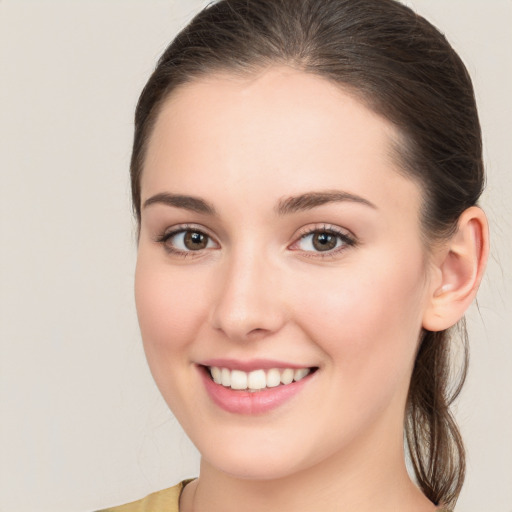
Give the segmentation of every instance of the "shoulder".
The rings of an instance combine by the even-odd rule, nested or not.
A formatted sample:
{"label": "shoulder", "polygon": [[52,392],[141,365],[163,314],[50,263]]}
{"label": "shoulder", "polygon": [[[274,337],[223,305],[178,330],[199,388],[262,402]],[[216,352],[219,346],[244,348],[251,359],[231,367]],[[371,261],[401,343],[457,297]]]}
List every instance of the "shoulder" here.
{"label": "shoulder", "polygon": [[174,486],[154,493],[153,493],[140,500],[123,505],[111,507],[97,512],[179,512],[179,499],[184,486],[192,480],[185,480]]}

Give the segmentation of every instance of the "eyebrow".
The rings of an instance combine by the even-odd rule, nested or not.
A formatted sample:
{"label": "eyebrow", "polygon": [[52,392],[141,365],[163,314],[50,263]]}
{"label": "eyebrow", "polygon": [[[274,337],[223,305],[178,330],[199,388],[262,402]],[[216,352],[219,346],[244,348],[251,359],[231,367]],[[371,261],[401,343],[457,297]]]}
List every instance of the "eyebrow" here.
{"label": "eyebrow", "polygon": [[365,205],[373,209],[378,209],[375,205],[366,199],[357,195],[342,191],[335,190],[331,191],[310,192],[280,200],[276,208],[276,212],[280,215],[284,215],[297,212],[311,209],[332,202],[352,202]]}
{"label": "eyebrow", "polygon": [[145,208],[154,204],[162,204],[188,210],[195,212],[215,216],[217,213],[213,205],[200,198],[187,195],[167,193],[159,193],[153,196],[152,196],[145,201],[142,208]]}
{"label": "eyebrow", "polygon": [[[310,192],[280,200],[275,209],[276,213],[280,216],[310,209],[332,202],[353,202],[365,205],[374,209],[378,209],[375,205],[366,199],[357,195],[351,193],[340,191],[321,191],[319,192]],[[192,211],[203,214],[215,216],[217,213],[213,205],[202,199],[194,196],[168,193],[159,193],[147,199],[143,205],[143,209],[153,204],[162,204]]]}

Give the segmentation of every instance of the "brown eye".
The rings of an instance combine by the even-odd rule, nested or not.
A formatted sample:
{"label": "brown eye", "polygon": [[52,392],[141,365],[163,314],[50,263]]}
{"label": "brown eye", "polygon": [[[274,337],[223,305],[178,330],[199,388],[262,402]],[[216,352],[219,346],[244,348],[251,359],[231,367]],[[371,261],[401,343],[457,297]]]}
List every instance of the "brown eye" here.
{"label": "brown eye", "polygon": [[200,232],[196,231],[186,231],[183,241],[184,245],[187,249],[192,251],[196,250],[200,250],[206,248],[208,244],[208,236]]}
{"label": "brown eye", "polygon": [[200,230],[190,228],[188,229],[181,229],[164,235],[157,240],[162,243],[168,252],[178,254],[183,254],[217,248],[219,247],[212,238]]}
{"label": "brown eye", "polygon": [[318,251],[326,251],[334,249],[337,245],[339,236],[326,232],[317,232],[312,235],[312,244],[314,248]]}
{"label": "brown eye", "polygon": [[355,239],[348,232],[342,231],[335,228],[325,228],[321,229],[314,229],[303,235],[300,238],[292,247],[295,250],[299,250],[312,255],[322,253],[335,255],[339,251],[356,244]]}

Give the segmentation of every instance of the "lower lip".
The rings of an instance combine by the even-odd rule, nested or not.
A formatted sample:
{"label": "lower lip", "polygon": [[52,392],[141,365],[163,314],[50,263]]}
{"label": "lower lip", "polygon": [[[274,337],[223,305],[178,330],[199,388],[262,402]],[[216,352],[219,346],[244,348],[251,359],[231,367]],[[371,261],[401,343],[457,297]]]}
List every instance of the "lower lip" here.
{"label": "lower lip", "polygon": [[299,381],[286,385],[282,385],[272,388],[268,388],[258,391],[252,392],[241,390],[234,390],[215,383],[211,378],[207,369],[200,367],[200,372],[207,392],[213,402],[218,406],[226,411],[237,414],[252,415],[262,414],[272,410],[282,405],[290,400],[299,393],[310,380],[313,374],[310,374]]}

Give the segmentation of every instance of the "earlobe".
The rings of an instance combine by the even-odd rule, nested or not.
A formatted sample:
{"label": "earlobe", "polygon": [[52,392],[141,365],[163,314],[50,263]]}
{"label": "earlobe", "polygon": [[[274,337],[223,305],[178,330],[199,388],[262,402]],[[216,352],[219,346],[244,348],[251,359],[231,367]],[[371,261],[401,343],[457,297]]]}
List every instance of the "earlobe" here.
{"label": "earlobe", "polygon": [[455,325],[462,317],[476,295],[485,267],[489,250],[489,236],[487,220],[483,211],[477,207],[470,207],[462,213],[459,219],[456,232],[443,246],[436,255],[435,270],[436,280],[433,281],[428,304],[423,317],[423,328],[432,331],[440,331]]}

